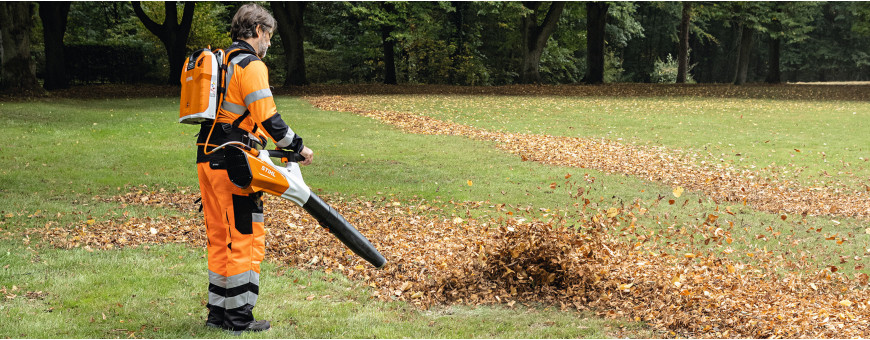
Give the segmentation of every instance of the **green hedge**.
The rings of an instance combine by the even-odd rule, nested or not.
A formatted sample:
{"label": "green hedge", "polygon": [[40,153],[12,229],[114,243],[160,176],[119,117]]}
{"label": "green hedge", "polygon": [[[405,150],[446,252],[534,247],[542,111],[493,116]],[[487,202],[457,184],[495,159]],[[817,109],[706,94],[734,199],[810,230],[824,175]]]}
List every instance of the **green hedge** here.
{"label": "green hedge", "polygon": [[150,66],[146,61],[146,50],[142,45],[124,44],[72,44],[65,47],[65,56],[66,68],[72,84],[109,83],[138,83],[144,81],[146,74],[150,72]]}

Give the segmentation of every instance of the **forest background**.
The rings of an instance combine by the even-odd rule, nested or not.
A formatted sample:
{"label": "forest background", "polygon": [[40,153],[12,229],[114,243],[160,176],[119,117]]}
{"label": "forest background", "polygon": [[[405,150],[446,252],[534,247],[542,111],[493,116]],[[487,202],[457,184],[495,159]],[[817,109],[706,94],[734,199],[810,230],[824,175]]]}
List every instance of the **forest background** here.
{"label": "forest background", "polygon": [[[525,83],[562,84],[589,84],[623,82],[654,83],[692,82],[709,83],[852,81],[870,81],[870,4],[861,2],[442,2],[260,2],[273,12],[279,23],[266,59],[273,85],[388,83],[405,84],[503,85]],[[228,33],[232,15],[244,2],[95,2],[6,2],[1,10],[4,51],[0,86],[14,89],[43,87],[50,90],[80,84],[107,83],[142,83],[177,84],[183,58],[194,50],[209,46],[222,49],[231,43]]]}

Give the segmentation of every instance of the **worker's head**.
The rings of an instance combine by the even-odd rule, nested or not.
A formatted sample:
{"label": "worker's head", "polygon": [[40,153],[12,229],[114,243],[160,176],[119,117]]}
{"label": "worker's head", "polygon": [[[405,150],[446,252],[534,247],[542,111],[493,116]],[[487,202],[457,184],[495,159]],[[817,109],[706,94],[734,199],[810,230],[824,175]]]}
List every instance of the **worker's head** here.
{"label": "worker's head", "polygon": [[251,3],[244,5],[238,10],[233,18],[231,28],[231,36],[233,40],[242,40],[247,42],[254,47],[258,56],[265,58],[267,49],[271,45],[270,40],[275,27],[276,27],[276,22],[272,15],[264,8],[256,4]]}

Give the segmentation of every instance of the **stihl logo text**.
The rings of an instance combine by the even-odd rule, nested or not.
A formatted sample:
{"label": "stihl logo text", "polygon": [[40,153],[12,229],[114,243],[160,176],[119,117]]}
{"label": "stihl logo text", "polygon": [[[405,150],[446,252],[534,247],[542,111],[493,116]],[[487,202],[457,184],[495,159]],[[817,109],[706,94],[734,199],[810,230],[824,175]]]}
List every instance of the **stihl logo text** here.
{"label": "stihl logo text", "polygon": [[274,171],[262,165],[261,170],[267,173],[273,177],[275,177],[275,175]]}

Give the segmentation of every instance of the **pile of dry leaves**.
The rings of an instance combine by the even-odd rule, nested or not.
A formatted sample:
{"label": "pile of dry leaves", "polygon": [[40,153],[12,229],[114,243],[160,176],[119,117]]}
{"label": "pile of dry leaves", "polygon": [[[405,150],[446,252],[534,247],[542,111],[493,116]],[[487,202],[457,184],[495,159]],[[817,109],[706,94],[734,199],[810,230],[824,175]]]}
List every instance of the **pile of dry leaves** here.
{"label": "pile of dry leaves", "polygon": [[[867,293],[867,274],[850,279],[826,269],[814,274],[779,273],[774,263],[742,264],[715,255],[698,252],[669,255],[651,242],[631,244],[614,240],[607,231],[628,223],[635,212],[631,209],[601,211],[554,220],[529,222],[500,218],[476,220],[467,216],[446,218],[424,216],[445,216],[437,202],[415,201],[410,203],[383,199],[368,201],[324,197],[380,249],[390,263],[379,271],[354,255],[300,208],[284,200],[269,199],[266,216],[268,258],[297,267],[336,271],[372,286],[373,298],[406,300],[423,308],[436,304],[451,303],[476,304],[500,303],[512,306],[518,302],[545,302],[567,309],[591,309],[608,316],[644,320],[656,328],[691,337],[870,337],[870,297]],[[118,217],[112,220],[62,227],[46,227],[44,232],[56,247],[110,248],[151,243],[178,242],[204,247],[204,228],[199,218],[160,217],[155,219]],[[107,200],[132,204],[159,205],[193,211],[195,195],[137,191]],[[469,208],[481,206],[474,202],[455,204]]]}
{"label": "pile of dry leaves", "polygon": [[371,117],[396,126],[410,133],[446,135],[459,135],[481,140],[496,141],[499,148],[521,156],[523,160],[527,160],[557,165],[596,169],[613,173],[621,173],[701,192],[718,201],[747,202],[757,209],[770,212],[809,215],[870,216],[870,188],[850,189],[823,187],[807,187],[774,178],[768,178],[752,171],[736,169],[732,166],[699,164],[694,157],[686,156],[665,148],[631,145],[610,140],[486,131],[481,129],[411,113],[362,109],[357,103],[366,97],[321,96],[306,98],[315,106],[324,110],[351,112]]}

